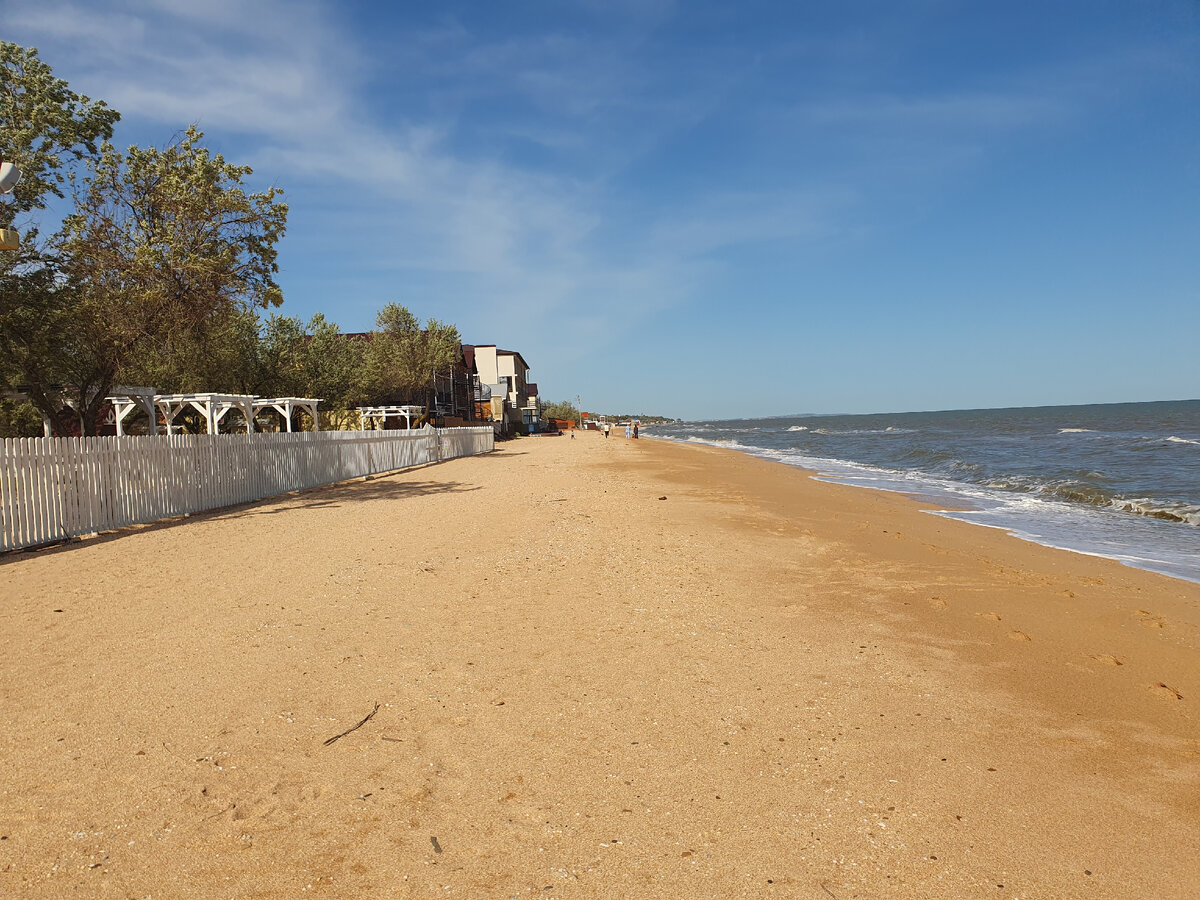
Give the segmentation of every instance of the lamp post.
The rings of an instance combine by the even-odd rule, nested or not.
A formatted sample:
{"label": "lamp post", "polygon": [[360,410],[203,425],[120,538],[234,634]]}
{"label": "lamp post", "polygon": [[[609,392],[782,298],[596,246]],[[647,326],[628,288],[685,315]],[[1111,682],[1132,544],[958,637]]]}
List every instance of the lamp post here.
{"label": "lamp post", "polygon": [[[21,172],[14,164],[0,158],[0,193],[9,194],[20,180]],[[19,249],[19,231],[9,226],[1,226],[0,231],[0,250],[13,251]]]}

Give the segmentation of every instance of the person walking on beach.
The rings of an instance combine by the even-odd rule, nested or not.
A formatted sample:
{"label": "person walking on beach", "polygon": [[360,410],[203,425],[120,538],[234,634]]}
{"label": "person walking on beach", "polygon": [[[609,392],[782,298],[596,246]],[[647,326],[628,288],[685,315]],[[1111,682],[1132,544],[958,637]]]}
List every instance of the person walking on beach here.
{"label": "person walking on beach", "polygon": [[634,421],[632,427],[632,435],[633,439],[638,439],[639,433],[639,423],[636,421]]}
{"label": "person walking on beach", "polygon": [[609,423],[605,422],[603,426],[603,431],[605,439],[608,439],[611,427]]}
{"label": "person walking on beach", "polygon": [[631,425],[627,424],[625,431],[625,435],[627,439],[630,439],[632,435],[631,429]]}

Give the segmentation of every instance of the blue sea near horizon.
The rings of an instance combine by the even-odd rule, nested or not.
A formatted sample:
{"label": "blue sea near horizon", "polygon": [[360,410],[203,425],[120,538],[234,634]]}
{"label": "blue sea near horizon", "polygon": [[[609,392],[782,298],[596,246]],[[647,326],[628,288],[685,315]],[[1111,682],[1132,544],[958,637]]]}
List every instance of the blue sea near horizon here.
{"label": "blue sea near horizon", "polygon": [[1128,565],[1200,583],[1200,400],[862,415],[804,415],[755,419],[676,423],[652,428],[646,436],[728,447],[818,472],[825,480],[910,494],[949,508],[938,515],[1002,529],[1034,543],[1115,559]]}

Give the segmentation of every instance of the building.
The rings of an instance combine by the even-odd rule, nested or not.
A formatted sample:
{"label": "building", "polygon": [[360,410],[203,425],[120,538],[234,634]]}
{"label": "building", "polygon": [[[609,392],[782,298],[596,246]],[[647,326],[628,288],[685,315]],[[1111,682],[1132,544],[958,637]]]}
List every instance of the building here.
{"label": "building", "polygon": [[497,432],[501,434],[518,433],[528,434],[541,430],[537,385],[528,380],[529,366],[519,352],[499,349],[494,345],[464,345],[464,351],[473,363],[477,379],[475,396],[477,409],[490,417]]}

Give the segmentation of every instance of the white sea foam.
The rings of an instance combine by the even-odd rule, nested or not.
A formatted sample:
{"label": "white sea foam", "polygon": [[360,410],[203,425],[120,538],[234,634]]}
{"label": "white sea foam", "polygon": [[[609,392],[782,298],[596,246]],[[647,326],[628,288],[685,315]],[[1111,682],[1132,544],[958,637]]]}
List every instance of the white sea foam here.
{"label": "white sea foam", "polygon": [[1200,445],[1200,441],[1181,438],[1173,435],[1164,439],[1166,442],[1196,445]]}
{"label": "white sea foam", "polygon": [[809,430],[807,426],[798,425],[794,425],[785,429],[789,432],[801,432]]}
{"label": "white sea foam", "polygon": [[1057,433],[1061,434],[1090,433],[1094,433],[1094,429],[1078,428],[1060,428]]}
{"label": "white sea foam", "polygon": [[[748,448],[743,444],[736,440],[728,439],[709,439],[692,436],[688,436],[682,441],[693,443],[702,444],[708,446],[752,451],[754,448]],[[677,440],[673,438],[665,438],[668,440]]]}

